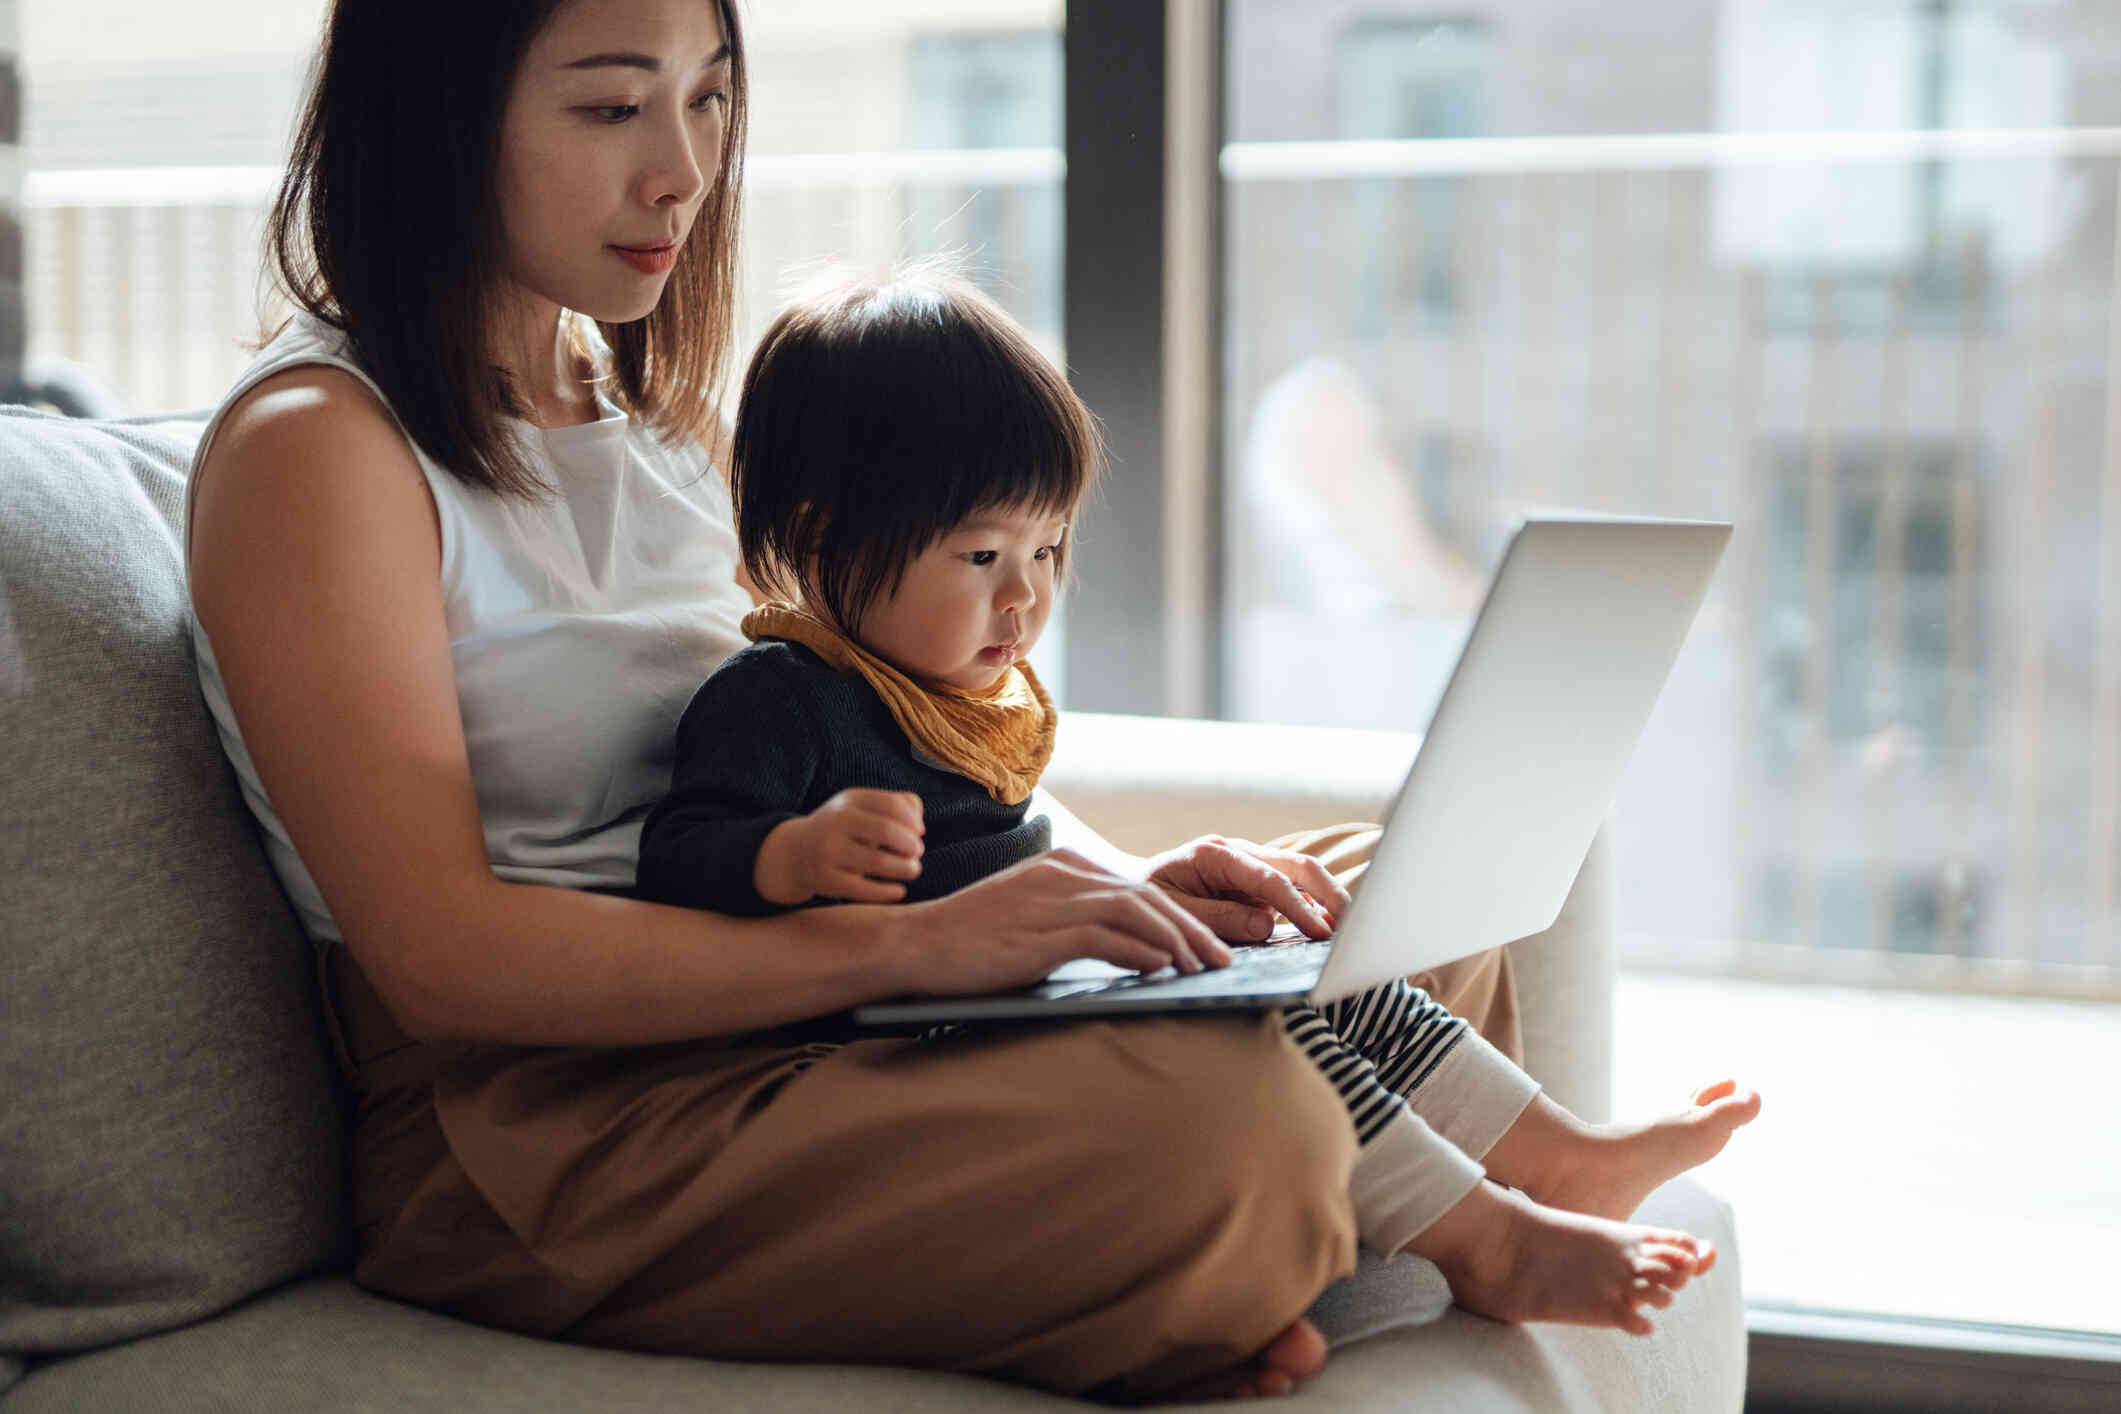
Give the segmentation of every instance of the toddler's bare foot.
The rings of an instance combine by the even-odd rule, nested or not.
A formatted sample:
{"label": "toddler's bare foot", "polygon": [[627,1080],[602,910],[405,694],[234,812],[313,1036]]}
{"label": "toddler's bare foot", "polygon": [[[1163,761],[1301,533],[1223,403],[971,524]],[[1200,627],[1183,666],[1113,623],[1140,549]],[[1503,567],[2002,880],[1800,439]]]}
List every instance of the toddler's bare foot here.
{"label": "toddler's bare foot", "polygon": [[1525,1185],[1534,1197],[1550,1206],[1617,1220],[1629,1219],[1651,1191],[1675,1176],[1707,1161],[1720,1152],[1736,1129],[1757,1117],[1762,1103],[1756,1091],[1740,1091],[1734,1081],[1724,1080],[1695,1092],[1689,1108],[1646,1123],[1585,1126],[1584,1143],[1570,1145],[1565,1154],[1555,1154],[1543,1181]]}
{"label": "toddler's bare foot", "polygon": [[1158,1397],[1160,1401],[1198,1401],[1284,1395],[1293,1392],[1297,1385],[1324,1370],[1328,1348],[1322,1333],[1306,1319],[1300,1319],[1288,1326],[1246,1365],[1213,1375]]}
{"label": "toddler's bare foot", "polygon": [[1714,1262],[1713,1245],[1681,1232],[1633,1225],[1547,1207],[1524,1195],[1485,1182],[1417,1237],[1408,1249],[1437,1263],[1450,1286],[1456,1304],[1477,1314],[1509,1322],[1549,1321],[1620,1329],[1648,1336],[1653,1328],[1642,1307],[1668,1308],[1677,1289]]}

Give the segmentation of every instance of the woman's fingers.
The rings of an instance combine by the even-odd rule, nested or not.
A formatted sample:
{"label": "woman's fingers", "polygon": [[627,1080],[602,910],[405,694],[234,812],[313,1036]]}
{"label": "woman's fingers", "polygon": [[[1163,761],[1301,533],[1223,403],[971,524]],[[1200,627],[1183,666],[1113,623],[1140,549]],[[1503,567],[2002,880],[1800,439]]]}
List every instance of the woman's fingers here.
{"label": "woman's fingers", "polygon": [[1129,886],[1135,897],[1167,919],[1178,929],[1196,956],[1210,967],[1226,967],[1233,957],[1230,948],[1207,924],[1185,907],[1168,891],[1147,883],[1133,883]]}
{"label": "woman's fingers", "polygon": [[1095,921],[1148,944],[1162,955],[1159,961],[1141,970],[1154,970],[1168,964],[1185,973],[1229,964],[1229,948],[1201,921],[1159,887],[1122,878],[1074,851],[1059,848],[1042,857],[1038,864],[1060,888],[1077,896],[1076,907],[1092,909]]}
{"label": "woman's fingers", "polygon": [[[921,960],[906,971],[907,989],[963,995],[1034,982],[1071,958],[1090,958],[1149,974],[1171,965],[1186,973],[1228,964],[1229,948],[1159,888],[1124,878],[1070,851],[1056,850],[1019,864],[943,898],[907,906],[922,911],[927,921],[916,932]],[[847,892],[843,896],[861,901],[887,901],[880,896]]]}
{"label": "woman's fingers", "polygon": [[1182,906],[1166,891],[1144,883],[1130,885],[1134,895],[1150,908],[1164,916],[1177,928],[1197,958],[1210,967],[1226,967],[1233,957],[1229,946],[1200,919]]}
{"label": "woman's fingers", "polygon": [[1128,885],[1112,891],[1103,903],[1099,919],[1108,926],[1124,931],[1160,950],[1180,973],[1192,973],[1229,963],[1229,949],[1198,920],[1160,891],[1149,887]]}
{"label": "woman's fingers", "polygon": [[1065,945],[1060,961],[1087,957],[1143,973],[1153,973],[1172,963],[1164,952],[1130,933],[1094,923],[1087,923],[1068,928],[1055,936]]}
{"label": "woman's fingers", "polygon": [[1315,857],[1288,850],[1278,850],[1261,847],[1258,851],[1260,856],[1289,878],[1336,920],[1345,913],[1353,898],[1322,862]]}
{"label": "woman's fingers", "polygon": [[1168,893],[1169,897],[1181,908],[1192,915],[1219,938],[1251,942],[1263,941],[1273,930],[1276,914],[1274,910],[1243,900],[1208,898],[1186,893]]}
{"label": "woman's fingers", "polygon": [[1239,893],[1288,917],[1307,937],[1322,938],[1330,935],[1334,921],[1320,904],[1268,860],[1282,851],[1264,851],[1248,842],[1215,840],[1198,845],[1194,855],[1210,893]]}

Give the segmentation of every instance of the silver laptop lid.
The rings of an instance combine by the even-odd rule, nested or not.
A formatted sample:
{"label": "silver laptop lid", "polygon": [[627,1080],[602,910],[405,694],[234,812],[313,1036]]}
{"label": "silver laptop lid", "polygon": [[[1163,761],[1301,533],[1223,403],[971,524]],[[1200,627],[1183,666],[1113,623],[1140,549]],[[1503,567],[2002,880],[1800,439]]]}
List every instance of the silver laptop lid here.
{"label": "silver laptop lid", "polygon": [[1704,596],[1732,530],[1728,523],[1573,517],[1529,519],[1517,529],[1397,799],[1355,905],[1349,910],[1313,996],[1324,1002],[1547,929],[1556,919]]}

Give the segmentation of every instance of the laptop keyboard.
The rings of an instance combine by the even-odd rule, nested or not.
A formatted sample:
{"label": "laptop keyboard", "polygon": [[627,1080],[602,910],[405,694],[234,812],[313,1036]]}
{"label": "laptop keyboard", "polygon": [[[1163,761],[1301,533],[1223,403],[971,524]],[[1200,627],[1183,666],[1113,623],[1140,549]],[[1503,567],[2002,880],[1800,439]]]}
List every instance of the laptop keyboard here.
{"label": "laptop keyboard", "polygon": [[1102,979],[1046,984],[1038,993],[1048,999],[1094,995],[1156,984],[1174,991],[1196,990],[1231,991],[1271,991],[1283,986],[1307,988],[1323,966],[1332,943],[1306,940],[1300,942],[1233,947],[1233,959],[1228,967],[1185,975],[1168,966],[1154,973],[1124,975]]}
{"label": "laptop keyboard", "polygon": [[1261,985],[1274,985],[1286,980],[1314,978],[1323,966],[1332,946],[1330,940],[1306,941],[1234,948],[1232,964],[1219,975]]}

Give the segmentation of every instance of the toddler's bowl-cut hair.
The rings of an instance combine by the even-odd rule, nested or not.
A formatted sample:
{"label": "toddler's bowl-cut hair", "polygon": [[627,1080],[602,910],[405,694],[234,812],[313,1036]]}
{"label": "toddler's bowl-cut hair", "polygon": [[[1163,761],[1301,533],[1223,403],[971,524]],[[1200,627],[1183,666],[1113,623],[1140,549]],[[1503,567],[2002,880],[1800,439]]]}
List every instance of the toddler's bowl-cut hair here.
{"label": "toddler's bowl-cut hair", "polygon": [[960,277],[919,270],[887,281],[861,280],[838,284],[783,311],[764,334],[744,378],[729,470],[742,558],[755,583],[776,596],[800,600],[852,636],[873,603],[895,591],[908,565],[939,538],[977,512],[993,508],[1070,515],[1095,480],[1102,455],[1095,421],[1061,373],[994,302]]}

